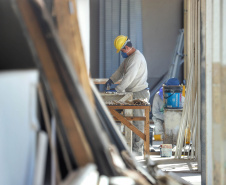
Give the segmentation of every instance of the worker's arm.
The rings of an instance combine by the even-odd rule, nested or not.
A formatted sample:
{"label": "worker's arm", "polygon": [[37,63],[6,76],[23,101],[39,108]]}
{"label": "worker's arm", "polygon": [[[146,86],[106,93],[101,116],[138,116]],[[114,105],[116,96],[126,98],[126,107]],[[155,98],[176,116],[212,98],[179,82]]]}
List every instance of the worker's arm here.
{"label": "worker's arm", "polygon": [[139,68],[141,64],[141,62],[139,58],[140,57],[136,57],[131,60],[130,60],[127,62],[124,71],[125,69],[125,73],[123,78],[120,84],[115,88],[117,91],[118,92],[122,92],[132,83],[136,76],[138,72]]}
{"label": "worker's arm", "polygon": [[153,103],[152,110],[153,117],[159,119],[164,120],[164,116],[163,107],[164,106],[163,101],[157,93],[154,97]]}
{"label": "worker's arm", "polygon": [[123,71],[124,65],[125,60],[124,60],[119,67],[115,72],[110,78],[113,82],[114,83],[115,83],[121,79],[122,79],[123,75]]}

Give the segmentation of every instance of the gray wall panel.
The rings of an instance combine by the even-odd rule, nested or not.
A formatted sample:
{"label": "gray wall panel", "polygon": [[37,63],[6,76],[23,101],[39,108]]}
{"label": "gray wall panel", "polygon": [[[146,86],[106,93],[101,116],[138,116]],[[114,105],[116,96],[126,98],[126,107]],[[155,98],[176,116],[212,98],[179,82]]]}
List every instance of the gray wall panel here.
{"label": "gray wall panel", "polygon": [[99,78],[99,40],[99,0],[91,0],[90,3],[90,68],[91,76],[94,78]]}
{"label": "gray wall panel", "polygon": [[147,61],[148,69],[148,82],[151,89],[162,77],[168,70],[171,64],[172,59],[176,44],[177,38],[179,31],[183,26],[183,0],[142,0],[143,20],[143,52],[145,57]]}
{"label": "gray wall panel", "polygon": [[141,50],[143,49],[136,46],[143,46],[142,41],[143,42],[142,38],[140,39],[142,31],[142,26],[141,21],[142,23],[141,1],[139,0],[99,0],[99,18],[100,22],[99,27],[99,41],[100,39],[99,46],[99,78],[108,78],[116,71],[120,64],[122,60],[120,58],[120,53],[116,55],[116,50],[114,47],[114,40],[118,35],[123,34],[128,36],[131,40],[134,45],[137,49]]}
{"label": "gray wall panel", "polygon": [[[111,67],[112,72],[115,71],[119,63],[123,61],[119,54],[116,55],[113,44],[114,38],[119,34],[124,34],[130,37],[135,47],[142,51],[147,61],[148,69],[148,81],[150,89],[156,84],[157,84],[169,68],[171,63],[176,44],[177,38],[179,31],[183,26],[183,0],[143,0],[141,5],[139,1],[129,0],[111,0],[113,12],[109,13],[115,18],[109,20],[113,23],[110,25],[111,29],[110,31],[109,28],[104,28],[104,25],[99,25],[105,22],[106,23],[105,17],[98,17],[100,16],[99,9],[99,2],[103,0],[91,0],[90,3],[91,13],[90,11],[91,19],[91,71],[92,77],[98,78],[103,77],[105,73],[106,77],[110,77],[110,71],[104,72],[105,64],[104,56],[106,51],[98,51],[104,46],[99,46],[99,44],[103,44],[107,38],[104,30],[108,30],[109,33],[112,32],[111,37],[111,43],[103,45],[110,48],[106,53],[112,52],[111,57],[111,64],[107,63],[107,65]],[[101,8],[102,16],[106,13],[105,6]],[[136,33],[136,37],[133,36],[133,32]],[[141,15],[136,13],[141,11]],[[142,42],[138,42],[141,38]],[[121,8],[117,9],[119,5]],[[102,62],[100,65],[100,58]],[[142,17],[142,22],[137,20],[141,20]],[[120,56],[120,62],[118,59]],[[102,69],[102,72],[98,71]]]}

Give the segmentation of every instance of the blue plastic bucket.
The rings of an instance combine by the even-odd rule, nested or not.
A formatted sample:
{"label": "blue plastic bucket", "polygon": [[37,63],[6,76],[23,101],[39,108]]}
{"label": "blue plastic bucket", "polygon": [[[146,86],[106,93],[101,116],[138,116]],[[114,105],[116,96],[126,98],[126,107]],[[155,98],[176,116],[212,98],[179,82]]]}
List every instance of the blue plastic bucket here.
{"label": "blue plastic bucket", "polygon": [[165,86],[164,89],[165,106],[167,108],[178,109],[182,108],[182,87],[180,86]]}

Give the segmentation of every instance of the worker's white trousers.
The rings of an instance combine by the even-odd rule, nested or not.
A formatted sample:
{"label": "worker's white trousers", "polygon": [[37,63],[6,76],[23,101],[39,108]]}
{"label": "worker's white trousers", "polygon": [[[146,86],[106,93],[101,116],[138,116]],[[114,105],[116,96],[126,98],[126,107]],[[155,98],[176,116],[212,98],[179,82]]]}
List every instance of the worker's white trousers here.
{"label": "worker's white trousers", "polygon": [[154,124],[155,125],[154,130],[154,135],[163,135],[164,133],[164,124],[163,120],[153,118]]}
{"label": "worker's white trousers", "polygon": [[[143,155],[143,143],[144,143],[143,139],[142,139],[134,133],[133,134],[133,143],[132,150],[137,153],[141,155],[142,153]],[[133,95],[133,99],[146,99],[148,102],[150,98],[150,94],[149,90],[145,90],[147,89],[138,92],[134,92]],[[144,121],[133,121],[133,125],[137,127],[140,131],[144,133]],[[137,110],[133,110],[133,115],[137,117],[145,116],[145,114],[144,110],[138,109]]]}

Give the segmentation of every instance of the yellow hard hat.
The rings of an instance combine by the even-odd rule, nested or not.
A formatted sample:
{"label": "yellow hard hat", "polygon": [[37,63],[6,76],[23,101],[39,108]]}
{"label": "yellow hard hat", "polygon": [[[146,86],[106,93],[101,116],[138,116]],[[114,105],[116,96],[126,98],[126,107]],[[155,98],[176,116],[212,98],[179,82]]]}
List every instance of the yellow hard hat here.
{"label": "yellow hard hat", "polygon": [[120,35],[116,37],[114,41],[114,45],[117,50],[117,54],[125,45],[128,37],[123,35]]}

